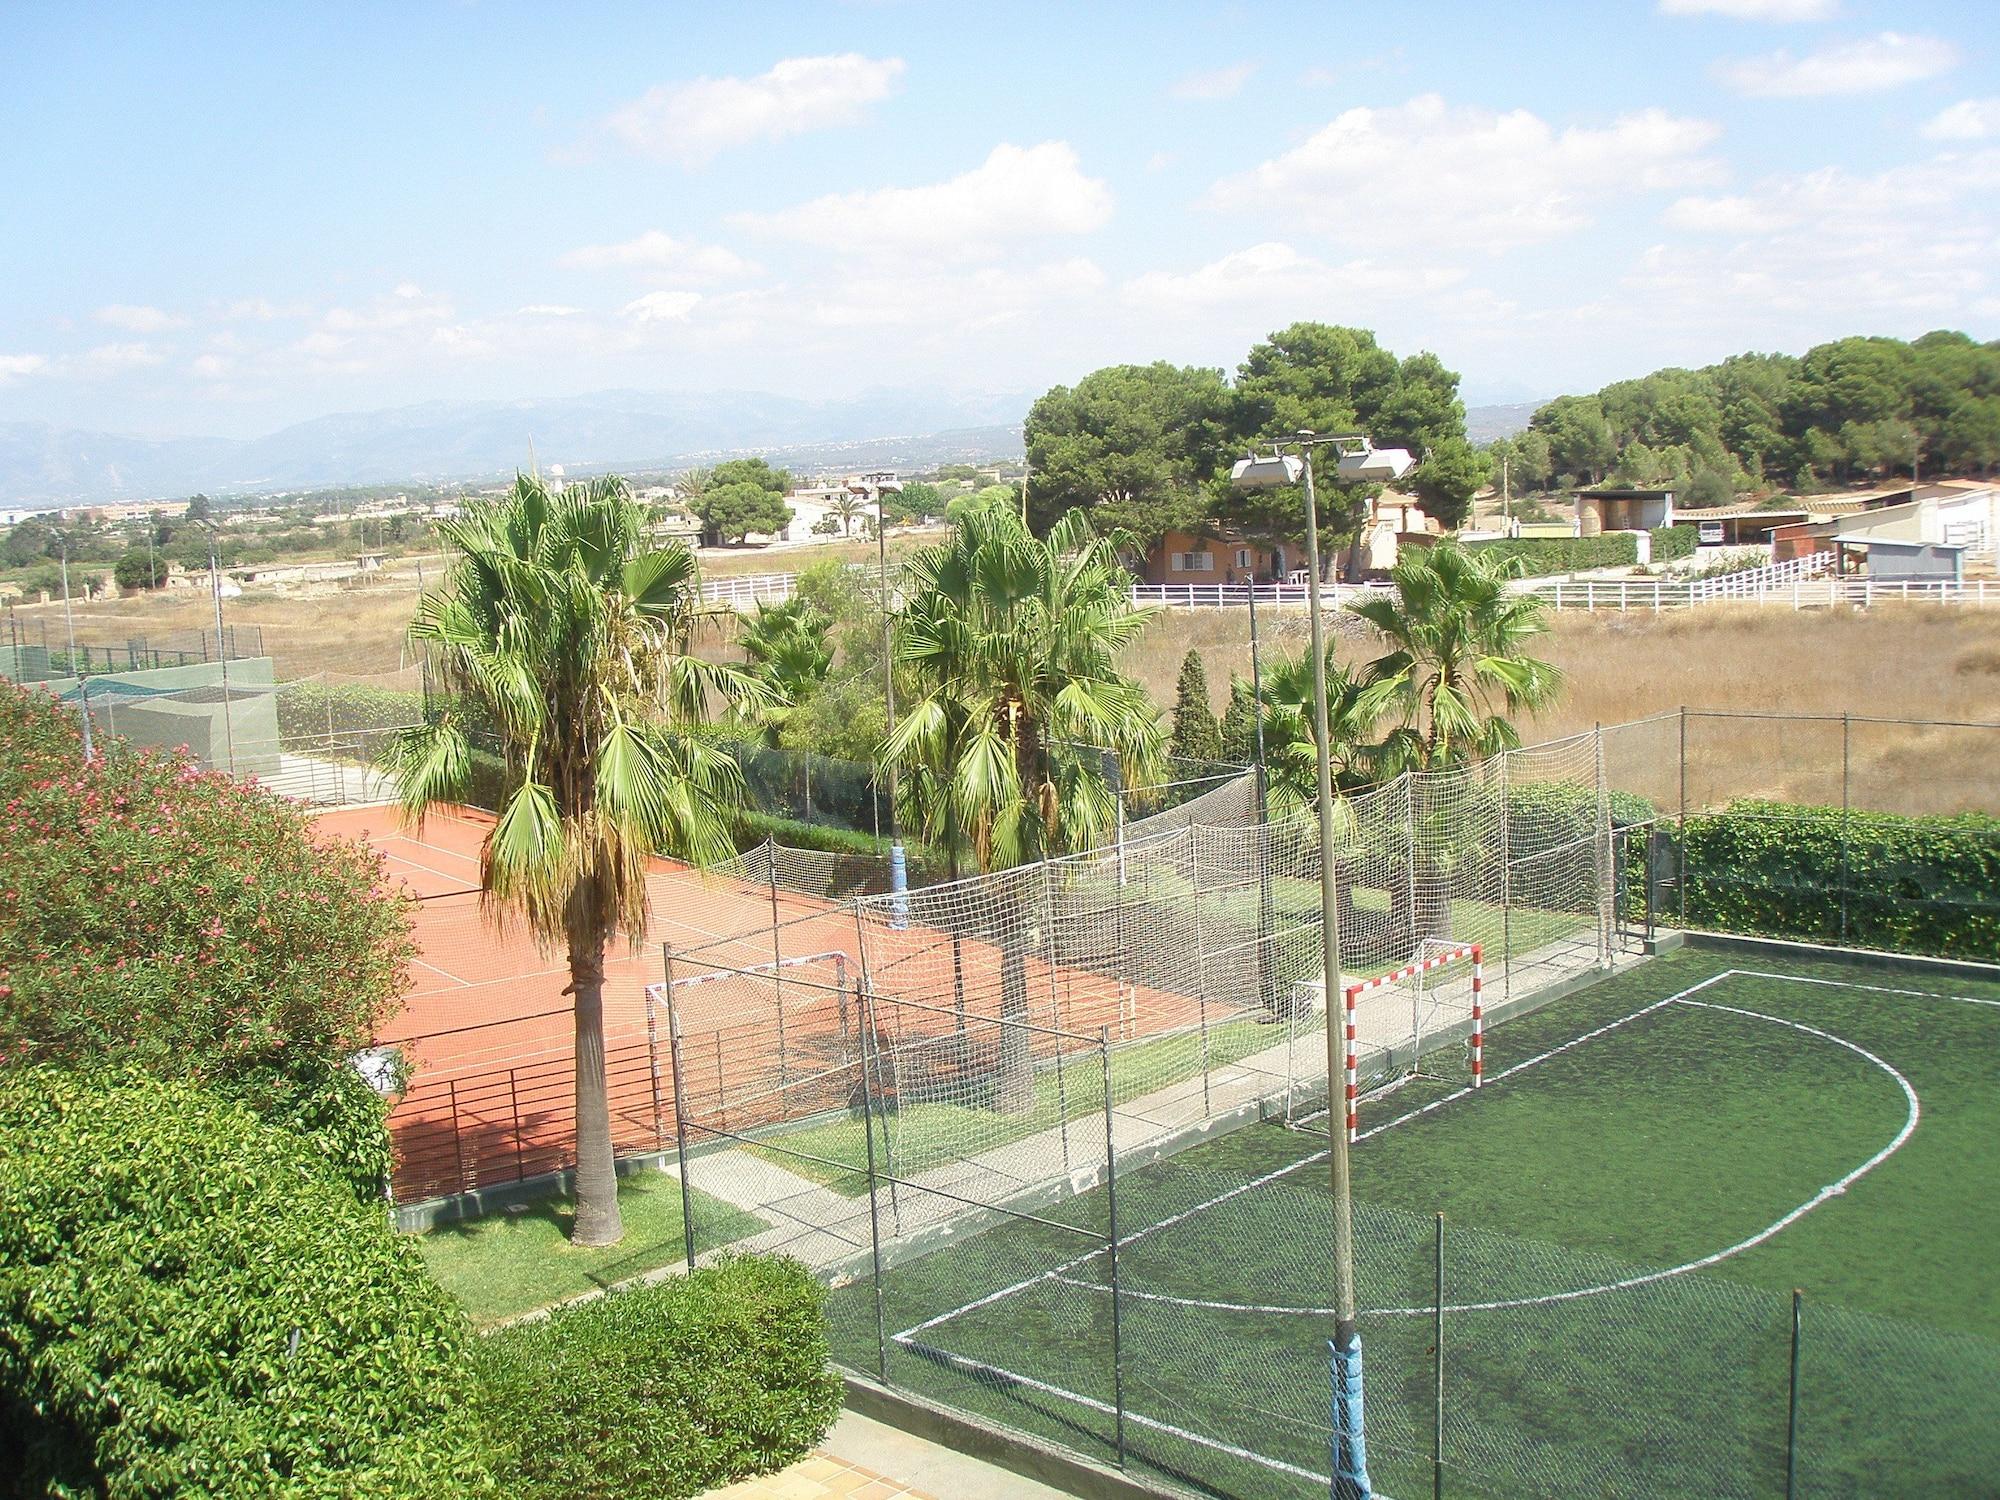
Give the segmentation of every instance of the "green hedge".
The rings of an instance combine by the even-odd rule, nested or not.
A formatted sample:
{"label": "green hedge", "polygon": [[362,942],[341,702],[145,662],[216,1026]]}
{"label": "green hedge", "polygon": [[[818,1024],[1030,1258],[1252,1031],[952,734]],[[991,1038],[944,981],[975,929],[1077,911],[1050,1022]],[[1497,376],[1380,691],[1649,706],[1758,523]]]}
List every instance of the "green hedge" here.
{"label": "green hedge", "polygon": [[489,1494],[464,1319],[427,1275],[415,1246],[394,1237],[379,1205],[365,1206],[329,1177],[312,1148],[189,1082],[19,1066],[0,1078],[0,1451],[12,1473],[0,1492],[21,1495],[350,1497]]}
{"label": "green hedge", "polygon": [[1673,561],[1691,556],[1697,548],[1699,528],[1692,524],[1676,524],[1652,529],[1650,533],[1651,561],[1655,564]]}
{"label": "green hedge", "polygon": [[1543,576],[1592,569],[1637,565],[1637,540],[1631,533],[1611,533],[1594,536],[1505,538],[1471,544],[1483,558],[1498,558],[1517,563],[1523,576]]}
{"label": "green hedge", "polygon": [[1918,817],[1763,801],[1737,801],[1722,811],[1688,818],[1684,842],[1687,924],[1702,929],[1993,962],[2000,961],[2000,819],[1978,814]]}
{"label": "green hedge", "polygon": [[769,838],[786,847],[835,853],[872,856],[887,860],[891,842],[886,836],[835,826],[805,822],[780,815],[746,810],[740,815],[736,837],[739,849],[749,849]]}
{"label": "green hedge", "polygon": [[841,1383],[829,1372],[824,1292],[803,1267],[789,1260],[745,1256],[679,1277],[556,1309],[547,1319],[512,1326],[481,1339],[477,1357],[496,1476],[517,1500],[659,1500],[693,1495],[736,1478],[781,1467],[809,1449],[828,1429],[840,1405]]}

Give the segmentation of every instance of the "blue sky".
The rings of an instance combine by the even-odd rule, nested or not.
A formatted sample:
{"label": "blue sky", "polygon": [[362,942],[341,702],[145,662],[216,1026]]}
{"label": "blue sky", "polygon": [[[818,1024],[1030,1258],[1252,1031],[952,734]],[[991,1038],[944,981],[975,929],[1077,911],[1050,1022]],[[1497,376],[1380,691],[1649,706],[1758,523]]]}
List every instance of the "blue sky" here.
{"label": "blue sky", "polygon": [[2000,100],[1992,0],[1325,0],[1316,4],[480,4],[75,6],[17,1],[0,8],[0,53],[13,63],[0,102],[0,416],[120,432],[249,435],[322,413],[430,400],[724,387],[829,397],[871,387],[1032,392],[1109,362],[1159,359],[1233,367],[1256,337],[1298,317],[1371,325],[1398,352],[1430,347],[1463,372],[1471,400],[1525,399],[1748,348],[1797,348],[1847,332],[2000,334]]}

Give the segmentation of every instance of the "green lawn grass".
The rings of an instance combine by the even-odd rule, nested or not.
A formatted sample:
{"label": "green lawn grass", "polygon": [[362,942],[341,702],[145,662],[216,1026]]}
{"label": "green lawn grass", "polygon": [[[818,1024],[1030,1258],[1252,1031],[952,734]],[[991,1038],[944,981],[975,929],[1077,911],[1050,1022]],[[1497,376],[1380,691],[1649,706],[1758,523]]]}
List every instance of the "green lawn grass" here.
{"label": "green lawn grass", "polygon": [[[679,1180],[663,1172],[643,1172],[619,1179],[619,1201],[626,1233],[617,1245],[599,1248],[572,1247],[567,1237],[574,1217],[574,1201],[566,1197],[537,1201],[518,1214],[504,1213],[436,1229],[419,1236],[419,1246],[433,1277],[463,1305],[476,1327],[518,1315],[594,1288],[599,1288],[684,1259],[684,1242]],[[729,1244],[765,1228],[763,1221],[696,1190],[694,1199],[698,1251]]]}
{"label": "green lawn grass", "polygon": [[[1362,1100],[1364,1132],[1435,1102],[1438,1107],[1363,1139],[1353,1153],[1358,1297],[1367,1356],[1370,1466],[1385,1493],[1424,1493],[1430,1485],[1435,1214],[1445,1220],[1447,1492],[1486,1495],[1783,1494],[1792,1288],[1804,1289],[1800,1422],[1801,1494],[1989,1494],[2000,1471],[2000,1280],[1989,1273],[2000,1208],[1989,1184],[2000,1163],[2000,1009],[1942,997],[2000,1000],[2000,984],[1831,964],[1788,966],[1789,979],[1716,975],[1771,964],[1696,952],[1652,962],[1490,1032],[1488,1088],[1446,1102],[1448,1088],[1422,1082]],[[1204,1434],[1311,1473],[1324,1473],[1327,1318],[1318,1312],[1241,1312],[1241,1305],[1317,1310],[1331,1301],[1322,1140],[1262,1125],[1119,1177],[1121,1324],[1128,1406],[1166,1428]],[[892,1334],[1019,1285],[892,1348],[890,1378],[1103,1457],[1112,1443],[1107,1412],[993,1372],[998,1369],[1106,1404],[1113,1396],[1107,1257],[1082,1261],[1056,1280],[1039,1275],[1092,1250],[1091,1237],[1019,1222],[894,1267],[883,1290]],[[1136,1421],[1127,1433],[1138,1462],[1179,1481],[1230,1495],[1325,1493],[1310,1481]],[[1921,1102],[1917,1129],[1876,1168],[1766,1240],[1707,1269],[1636,1281],[1755,1237],[1895,1140],[1910,1116],[1907,1096],[1887,1068],[1830,1038],[1844,1038],[1904,1075]],[[847,1363],[874,1367],[873,1297],[867,1284],[835,1294],[836,1348]],[[1690,1000],[1648,1013],[1506,1078],[1505,1069],[1711,978]],[[1849,988],[1861,984],[1930,992],[1898,995]],[[1208,1203],[1157,1234],[1138,1232]],[[1276,1172],[1266,1187],[1220,1196]]]}
{"label": "green lawn grass", "polygon": [[[977,1105],[942,1101],[906,1102],[886,1120],[875,1120],[877,1164],[882,1171],[907,1178],[933,1167],[1018,1141],[1068,1120],[1098,1132],[1091,1155],[1102,1155],[1103,1073],[1096,1051],[1069,1053],[1059,1074],[1051,1060],[1038,1064],[1032,1108],[1013,1115]],[[849,1197],[867,1194],[867,1138],[862,1117],[853,1113],[759,1133],[763,1144],[749,1148],[772,1162]],[[1205,1060],[1198,1032],[1179,1033],[1115,1045],[1111,1054],[1111,1085],[1115,1104],[1200,1075]],[[1207,1064],[1213,1070],[1285,1041],[1285,1027],[1238,1018],[1208,1027]]]}

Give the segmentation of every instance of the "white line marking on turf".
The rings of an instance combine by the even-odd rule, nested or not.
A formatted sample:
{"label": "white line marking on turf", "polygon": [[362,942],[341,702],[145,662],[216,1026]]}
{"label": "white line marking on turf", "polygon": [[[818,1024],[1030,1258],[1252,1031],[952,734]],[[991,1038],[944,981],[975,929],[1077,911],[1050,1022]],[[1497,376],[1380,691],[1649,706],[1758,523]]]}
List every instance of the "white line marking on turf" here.
{"label": "white line marking on turf", "polygon": [[[1116,1408],[1110,1403],[980,1361],[897,1334],[891,1338],[909,1348],[973,1374],[990,1376],[1077,1403],[1106,1415],[1116,1416]],[[1147,1417],[1127,1406],[1124,1413],[1125,1420],[1268,1468],[1323,1484],[1327,1476],[1188,1429]]]}
{"label": "white line marking on turf", "polygon": [[[1898,1151],[1913,1134],[1921,1118],[1920,1099],[1907,1077],[1880,1057],[1848,1039],[1798,1021],[1753,1010],[1697,1000],[1682,1000],[1675,1002],[1778,1024],[1815,1036],[1853,1052],[1890,1075],[1902,1090],[1907,1104],[1906,1120],[1892,1140],[1875,1154],[1758,1232],[1711,1254],[1675,1266],[1616,1281],[1535,1296],[1444,1306],[1447,1313],[1502,1310],[1553,1304],[1643,1286],[1715,1265],[1766,1241],[1847,1189]],[[1198,1309],[1335,1316],[1332,1308],[1263,1306],[1185,1297],[1121,1288],[1121,1295]],[[1433,1305],[1360,1309],[1360,1318],[1433,1315],[1439,1310]],[[1055,1278],[1080,1288],[1097,1286],[1064,1275]]]}
{"label": "white line marking on turf", "polygon": [[1829,987],[1853,989],[1892,995],[1950,1000],[1961,1003],[2000,1008],[2000,999],[1990,999],[1923,990],[1866,984],[1800,975],[1792,975],[1760,970],[1734,970],[1730,971],[1745,976]]}
{"label": "white line marking on turf", "polygon": [[[1503,1070],[1487,1081],[1489,1086],[1641,1018],[1727,978],[1734,970],[1716,975]],[[1160,1220],[1121,1239],[1120,1246],[1125,1247],[1328,1157],[1323,1149]],[[1048,1280],[1058,1279],[1077,1267],[1107,1254],[1107,1248],[1099,1248],[919,1323],[893,1336],[898,1339],[926,1330]],[[1362,1133],[1361,1139],[1366,1139],[1474,1092],[1469,1086]]]}

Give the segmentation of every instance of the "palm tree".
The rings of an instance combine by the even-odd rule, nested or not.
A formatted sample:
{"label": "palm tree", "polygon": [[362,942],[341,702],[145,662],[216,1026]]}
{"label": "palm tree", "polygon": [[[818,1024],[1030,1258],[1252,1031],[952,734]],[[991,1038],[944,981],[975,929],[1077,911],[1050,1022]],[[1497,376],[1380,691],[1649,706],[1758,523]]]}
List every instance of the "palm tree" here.
{"label": "palm tree", "polygon": [[1451,540],[1426,548],[1405,548],[1389,576],[1395,593],[1354,602],[1349,609],[1379,632],[1390,649],[1368,666],[1367,682],[1397,722],[1379,748],[1386,770],[1430,770],[1519,747],[1519,733],[1506,714],[1537,710],[1551,703],[1563,683],[1560,669],[1527,653],[1530,643],[1549,629],[1547,603],[1537,595],[1509,589],[1510,572]]}
{"label": "palm tree", "polygon": [[[1534,639],[1549,629],[1545,600],[1508,588],[1511,572],[1448,540],[1428,549],[1406,549],[1391,572],[1394,594],[1351,604],[1352,611],[1376,629],[1390,648],[1367,668],[1367,688],[1394,723],[1375,751],[1385,772],[1440,770],[1517,747],[1521,740],[1509,714],[1540,709],[1553,701],[1562,684],[1561,670],[1528,653]],[[1477,823],[1456,812],[1414,812],[1412,872],[1391,894],[1399,928],[1415,940],[1450,932],[1449,887],[1453,871],[1479,857],[1465,830]]]}
{"label": "palm tree", "polygon": [[868,503],[861,497],[850,491],[844,491],[827,502],[827,513],[840,522],[842,537],[850,536],[853,521],[863,516],[869,509]]}
{"label": "palm tree", "polygon": [[424,596],[408,631],[464,705],[444,707],[398,737],[388,754],[407,818],[466,795],[473,763],[466,725],[475,714],[491,725],[505,772],[498,817],[481,850],[481,882],[490,902],[519,912],[543,944],[565,949],[574,999],[577,1208],[573,1239],[581,1245],[607,1245],[622,1237],[606,1094],[602,997],[606,948],[619,931],[636,945],[646,927],[646,864],[657,853],[705,862],[731,853],[728,827],[743,786],[730,757],[684,731],[715,699],[758,702],[764,690],[738,669],[704,662],[688,653],[690,631],[702,607],[693,555],[679,542],[647,550],[644,511],[621,480],[609,477],[552,493],[538,477],[521,476],[511,492],[438,526],[455,555],[441,588]]}
{"label": "palm tree", "polygon": [[829,637],[833,620],[806,598],[794,597],[778,603],[759,602],[755,612],[745,624],[739,642],[750,660],[749,673],[762,679],[770,694],[760,716],[773,746],[786,717],[823,685],[833,665],[834,653]]}
{"label": "palm tree", "polygon": [[[1102,846],[1116,831],[1117,794],[1107,776],[1107,752],[1116,758],[1124,785],[1162,780],[1167,728],[1143,689],[1116,667],[1118,653],[1141,632],[1151,612],[1133,608],[1118,548],[1129,538],[1095,535],[1082,511],[1070,512],[1042,539],[1031,534],[1011,508],[996,507],[963,514],[946,541],[920,550],[905,566],[906,603],[893,623],[894,659],[908,670],[918,693],[883,747],[900,771],[904,814],[934,845],[955,852],[963,840],[985,872],[1033,862],[1048,854]],[[1027,1012],[1023,914],[1002,914],[1002,1016],[1022,1020]],[[997,1106],[1013,1113],[1032,1107],[1034,1093],[1024,1032],[1009,1027],[1003,1039]]]}

